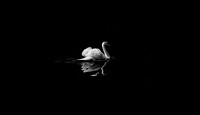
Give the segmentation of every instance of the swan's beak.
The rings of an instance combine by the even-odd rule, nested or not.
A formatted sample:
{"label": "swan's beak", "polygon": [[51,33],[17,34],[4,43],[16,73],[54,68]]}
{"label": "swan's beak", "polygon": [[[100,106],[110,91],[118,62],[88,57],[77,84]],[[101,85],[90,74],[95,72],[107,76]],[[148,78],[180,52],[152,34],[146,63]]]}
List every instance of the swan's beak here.
{"label": "swan's beak", "polygon": [[106,45],[110,46],[111,45],[107,43]]}

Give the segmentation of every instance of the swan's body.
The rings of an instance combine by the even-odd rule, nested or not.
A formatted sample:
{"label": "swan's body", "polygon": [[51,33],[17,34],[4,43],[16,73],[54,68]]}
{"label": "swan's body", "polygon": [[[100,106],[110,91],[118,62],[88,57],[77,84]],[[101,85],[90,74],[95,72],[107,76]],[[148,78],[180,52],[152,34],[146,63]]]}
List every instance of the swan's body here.
{"label": "swan's body", "polygon": [[110,56],[105,48],[105,46],[107,43],[108,42],[103,42],[102,45],[102,47],[104,54],[98,49],[97,48],[93,48],[93,49],[90,47],[89,47],[84,50],[83,49],[82,56],[86,57],[85,58],[79,59],[77,60],[105,60],[110,59]]}

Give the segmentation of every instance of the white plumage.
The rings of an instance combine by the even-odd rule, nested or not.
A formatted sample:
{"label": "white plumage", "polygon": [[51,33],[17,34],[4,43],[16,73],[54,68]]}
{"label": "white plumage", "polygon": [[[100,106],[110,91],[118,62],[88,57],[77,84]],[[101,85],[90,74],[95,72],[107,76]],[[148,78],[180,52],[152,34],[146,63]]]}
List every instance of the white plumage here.
{"label": "white plumage", "polygon": [[104,54],[98,49],[97,48],[93,48],[93,49],[90,47],[87,48],[83,50],[82,55],[83,56],[86,58],[78,59],[79,60],[98,60],[98,59],[102,60],[103,58],[103,60],[110,59],[110,57],[106,49],[105,48],[105,44],[106,46],[107,42],[103,42],[102,44],[102,48],[104,52]]}

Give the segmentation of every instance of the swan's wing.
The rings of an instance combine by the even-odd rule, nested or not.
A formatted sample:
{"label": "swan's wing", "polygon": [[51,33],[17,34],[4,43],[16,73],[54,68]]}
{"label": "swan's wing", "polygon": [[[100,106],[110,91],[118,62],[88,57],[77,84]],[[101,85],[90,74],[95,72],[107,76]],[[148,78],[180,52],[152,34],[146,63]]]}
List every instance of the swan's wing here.
{"label": "swan's wing", "polygon": [[82,53],[82,56],[86,57],[87,53],[91,50],[93,49],[91,47],[87,47],[89,48],[84,49]]}
{"label": "swan's wing", "polygon": [[87,54],[86,56],[89,56],[96,59],[100,59],[104,58],[104,54],[98,49],[97,48],[90,50]]}

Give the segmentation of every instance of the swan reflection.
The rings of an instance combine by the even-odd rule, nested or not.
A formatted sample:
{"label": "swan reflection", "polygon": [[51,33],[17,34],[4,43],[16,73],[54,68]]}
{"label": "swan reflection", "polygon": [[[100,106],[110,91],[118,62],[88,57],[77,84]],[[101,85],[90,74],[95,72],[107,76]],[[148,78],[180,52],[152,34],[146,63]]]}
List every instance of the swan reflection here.
{"label": "swan reflection", "polygon": [[[73,58],[69,58],[63,62],[73,64],[80,66],[83,73],[91,73],[91,76],[96,76],[100,74],[103,75],[107,75],[105,74],[107,73],[105,69],[106,65],[112,60],[94,60],[96,61],[92,60],[86,60],[88,61],[84,60],[78,60]],[[114,59],[113,57],[112,59]]]}
{"label": "swan reflection", "polygon": [[104,68],[110,60],[108,60],[106,61],[101,62],[103,61],[96,62],[98,61],[94,62],[81,62],[81,71],[82,69],[83,73],[94,72],[96,72],[90,76],[97,76],[99,73],[100,71],[102,75],[106,75],[104,71]]}

